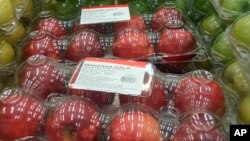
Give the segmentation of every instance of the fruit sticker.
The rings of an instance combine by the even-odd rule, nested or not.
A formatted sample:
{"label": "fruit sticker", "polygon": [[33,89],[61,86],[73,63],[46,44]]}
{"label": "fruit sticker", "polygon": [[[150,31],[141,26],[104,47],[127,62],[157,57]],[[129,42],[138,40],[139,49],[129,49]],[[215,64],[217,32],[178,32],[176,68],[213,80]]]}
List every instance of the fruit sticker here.
{"label": "fruit sticker", "polygon": [[153,74],[152,64],[148,64],[144,62],[127,61],[123,60],[118,60],[98,58],[87,58],[81,61],[78,65],[70,80],[69,84],[69,88],[81,89],[97,91],[116,93],[136,96],[143,95],[143,90],[150,91],[152,79],[150,76]]}

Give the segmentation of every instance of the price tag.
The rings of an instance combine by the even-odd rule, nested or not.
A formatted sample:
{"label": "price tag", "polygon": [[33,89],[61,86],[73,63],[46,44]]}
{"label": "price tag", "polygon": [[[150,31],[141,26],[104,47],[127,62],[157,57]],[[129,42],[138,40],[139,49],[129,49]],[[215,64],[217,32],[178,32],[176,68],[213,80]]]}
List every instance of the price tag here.
{"label": "price tag", "polygon": [[129,95],[138,96],[142,94],[144,83],[144,79],[146,71],[147,66],[148,66],[146,62],[140,62],[120,60],[109,59],[91,58],[87,58],[79,64],[72,76],[69,83],[69,87],[75,89],[80,89],[98,91],[116,93]]}
{"label": "price tag", "polygon": [[114,22],[130,20],[130,16],[128,4],[123,4],[125,5],[118,5],[106,6],[102,6],[88,7],[82,8],[81,12],[81,16],[80,23],[83,24],[90,24],[101,23]]}

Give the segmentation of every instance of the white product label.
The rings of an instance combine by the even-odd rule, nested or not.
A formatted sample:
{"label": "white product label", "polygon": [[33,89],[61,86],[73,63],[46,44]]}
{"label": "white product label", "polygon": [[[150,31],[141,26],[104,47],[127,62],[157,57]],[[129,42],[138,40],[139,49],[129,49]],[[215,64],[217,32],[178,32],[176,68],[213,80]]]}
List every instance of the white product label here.
{"label": "white product label", "polygon": [[87,7],[82,9],[81,12],[81,18],[80,23],[83,24],[92,24],[99,23],[114,22],[130,20],[130,16],[129,9],[127,4],[123,5],[117,5],[107,6],[91,7]]}
{"label": "white product label", "polygon": [[146,69],[146,63],[144,62],[137,62],[118,60],[106,59],[102,59],[90,58],[85,60],[81,67],[76,71],[79,71],[77,75],[75,78],[74,82],[70,82],[69,87],[76,89],[81,89],[107,92],[123,94],[137,96],[142,94],[142,89],[144,84],[144,80]]}

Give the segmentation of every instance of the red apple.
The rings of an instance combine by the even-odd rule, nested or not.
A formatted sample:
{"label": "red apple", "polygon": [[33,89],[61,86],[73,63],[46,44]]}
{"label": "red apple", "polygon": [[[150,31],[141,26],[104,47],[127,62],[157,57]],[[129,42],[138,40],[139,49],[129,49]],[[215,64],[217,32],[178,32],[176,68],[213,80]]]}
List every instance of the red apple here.
{"label": "red apple", "polygon": [[[190,31],[187,30],[183,28],[174,29],[170,29],[166,28],[161,34],[159,40],[159,42],[157,48],[157,52],[166,55],[166,60],[171,61],[181,61],[189,59],[191,59],[190,55],[185,55],[185,53],[188,53],[192,51],[197,47],[196,44],[196,40]],[[175,57],[170,57],[173,56]]]}
{"label": "red apple", "polygon": [[186,29],[182,28],[172,29],[165,28],[160,35],[158,44],[157,49],[156,48],[158,54],[159,53],[163,55],[162,57],[164,61],[164,63],[160,64],[157,66],[160,70],[164,72],[169,71],[177,72],[178,71],[183,70],[188,63],[187,62],[191,60],[195,55],[194,51],[197,47],[196,42],[196,40],[191,32]]}
{"label": "red apple", "polygon": [[90,30],[94,31],[98,33],[103,33],[104,32],[103,29],[104,31],[103,26],[102,24],[85,24],[75,23],[72,28],[72,33],[77,32],[83,30]]}
{"label": "red apple", "polygon": [[154,14],[153,14],[151,23],[151,27],[153,31],[158,31],[162,29],[164,27],[179,27],[183,25],[184,20],[183,16],[181,12],[175,8],[167,7],[157,10]]}
{"label": "red apple", "polygon": [[218,122],[216,120],[212,115],[205,113],[195,113],[195,114],[190,117],[189,117],[182,123],[179,126],[175,133],[171,136],[170,141],[228,141],[228,139],[227,138],[219,128]]}
{"label": "red apple", "polygon": [[104,50],[100,42],[99,36],[93,32],[89,31],[82,31],[75,33],[70,39],[68,47],[66,51],[66,58],[72,61],[78,62],[78,61],[87,57],[104,57]]}
{"label": "red apple", "polygon": [[[225,99],[223,90],[219,83],[214,80],[211,79],[211,77],[201,77],[192,75],[182,78],[178,83],[176,89],[174,93],[175,98],[174,99],[176,108],[182,113],[188,113],[198,111],[205,111],[216,115],[222,118],[226,111],[226,101]],[[211,75],[208,71],[206,75]]]}
{"label": "red apple", "polygon": [[84,90],[69,88],[69,90],[68,90],[70,95],[74,95],[78,96],[82,98],[91,100],[93,103],[97,104],[97,106],[101,108],[102,107],[106,105],[112,104],[114,99],[114,97],[115,95],[111,93],[101,92],[96,91]]}
{"label": "red apple", "polygon": [[137,59],[142,57],[146,57],[152,54],[153,52],[153,48],[150,42],[146,33],[140,30],[131,28],[126,28],[128,29],[123,30],[117,34],[113,42],[112,51],[114,56],[117,57],[125,59]]}
{"label": "red apple", "polygon": [[0,96],[0,129],[1,127],[0,134],[0,140],[13,140],[26,137],[29,136],[37,136],[42,135],[42,124],[44,120],[45,114],[45,110],[46,112],[44,105],[38,100],[32,97],[31,95],[25,94],[22,90],[18,89],[9,89],[4,91],[3,91],[1,95]]}
{"label": "red apple", "polygon": [[134,103],[146,105],[156,110],[156,111],[160,111],[161,108],[167,106],[167,101],[168,95],[166,90],[164,84],[163,84],[155,77],[153,81],[152,92],[150,95],[150,92],[152,91],[144,91],[144,92],[149,94],[142,94],[145,95],[149,95],[148,97],[131,96],[125,95],[119,95],[119,99],[121,104]]}
{"label": "red apple", "polygon": [[59,47],[56,42],[55,38],[47,34],[43,31],[34,31],[29,34],[29,38],[26,40],[25,41],[22,48],[22,56],[24,60],[28,59],[31,56],[37,54],[42,54],[44,55],[58,60],[60,57]]}
{"label": "red apple", "polygon": [[63,102],[55,107],[50,113],[47,117],[47,119],[45,125],[45,134],[48,141],[81,141],[79,140],[86,141],[98,141],[100,137],[100,133],[101,127],[99,119],[99,113],[97,112],[97,108],[91,103],[89,101],[83,100],[69,100],[64,102]]}
{"label": "red apple", "polygon": [[34,30],[42,30],[55,37],[61,38],[60,37],[66,36],[66,29],[64,27],[62,22],[54,18],[43,18],[45,19],[40,19],[35,25],[33,29]]}
{"label": "red apple", "polygon": [[147,112],[143,110],[136,110],[132,108],[127,111],[124,111],[112,119],[109,125],[109,136],[110,141],[162,141],[162,137],[160,133],[160,126],[158,122],[150,112]]}
{"label": "red apple", "polygon": [[144,31],[146,30],[146,24],[143,18],[143,17],[135,15],[133,15],[129,21],[125,21],[119,22],[113,24],[113,31],[114,33],[118,33],[121,30],[125,28],[131,27],[132,28],[136,28],[141,30]]}
{"label": "red apple", "polygon": [[46,99],[45,98],[52,93],[64,93],[66,89],[66,82],[65,78],[66,78],[64,71],[58,67],[58,65],[56,61],[42,55],[34,55],[27,59],[19,68],[17,75],[18,86],[19,86],[31,94],[42,99]]}

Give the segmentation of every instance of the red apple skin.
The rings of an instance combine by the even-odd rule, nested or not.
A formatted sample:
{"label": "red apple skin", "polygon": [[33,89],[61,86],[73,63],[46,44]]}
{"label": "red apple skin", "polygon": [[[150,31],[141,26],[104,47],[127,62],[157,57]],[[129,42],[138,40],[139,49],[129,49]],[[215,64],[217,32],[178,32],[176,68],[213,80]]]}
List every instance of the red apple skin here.
{"label": "red apple skin", "polygon": [[227,137],[218,129],[216,127],[216,122],[213,118],[205,113],[200,113],[193,116],[189,118],[191,119],[188,119],[178,127],[177,131],[171,137],[169,141],[228,141]]}
{"label": "red apple skin", "polygon": [[156,65],[158,66],[156,67],[163,72],[167,72],[182,73],[187,68],[185,68],[188,64],[188,63],[195,55],[196,54],[191,52],[197,48],[196,41],[194,37],[191,32],[184,28],[172,29],[165,28],[160,35],[159,42],[157,48],[157,53],[165,54],[167,56],[162,58],[165,62],[166,63]]}
{"label": "red apple skin", "polygon": [[84,90],[69,88],[68,90],[70,95],[73,95],[78,96],[84,99],[88,99],[94,103],[99,107],[101,108],[106,105],[109,105],[113,103],[114,97],[115,95],[111,93],[100,92],[96,91]]}
{"label": "red apple skin", "polygon": [[153,52],[153,48],[149,41],[148,37],[146,33],[141,31],[141,30],[130,28],[126,28],[128,29],[123,30],[117,34],[113,42],[112,51],[114,56],[119,58],[126,59],[136,59],[142,57],[146,57],[152,54]]}
{"label": "red apple skin", "polygon": [[34,31],[30,33],[30,37],[24,42],[22,50],[22,56],[24,60],[28,59],[30,56],[38,54],[42,54],[49,57],[53,58],[57,60],[60,59],[60,51],[58,46],[56,43],[55,38],[46,33],[42,31]]}
{"label": "red apple skin", "polygon": [[151,23],[151,27],[153,31],[158,31],[162,29],[162,28],[166,26],[170,26],[171,28],[171,25],[167,25],[174,22],[180,22],[179,24],[183,24],[184,23],[180,23],[184,21],[184,19],[182,13],[176,9],[175,8],[165,7],[166,8],[162,8],[155,12],[152,17]]}
{"label": "red apple skin", "polygon": [[121,30],[129,27],[132,28],[141,29],[139,30],[145,31],[146,29],[146,24],[143,18],[143,17],[135,15],[133,15],[129,21],[125,21],[119,22],[113,24],[113,31],[114,33],[118,33]]}
{"label": "red apple skin", "polygon": [[[124,95],[119,95],[120,104],[122,105],[124,104],[131,103],[142,104],[150,107],[157,111],[160,111],[162,107],[168,106],[167,105],[168,94],[167,91],[166,92],[165,87],[155,76],[153,84],[152,93],[150,94],[142,94],[145,95],[151,95],[147,97],[132,96]],[[149,91],[144,91],[145,93],[149,93]]]}
{"label": "red apple skin", "polygon": [[49,58],[42,55],[35,55],[31,57],[21,66],[21,67],[18,72],[17,77],[18,75],[18,86],[22,88],[28,92],[29,93],[43,100],[47,98],[47,96],[51,94],[52,93],[64,93],[66,90],[65,74],[63,70],[59,69],[56,65],[54,60],[50,60]]}
{"label": "red apple skin", "polygon": [[35,25],[33,29],[34,30],[40,30],[44,31],[53,36],[59,38],[65,36],[66,36],[67,32],[66,34],[66,29],[64,27],[62,22],[54,18],[43,18],[45,19],[40,19]]}
{"label": "red apple skin", "polygon": [[45,125],[45,134],[48,141],[78,141],[82,140],[87,141],[99,141],[100,135],[99,133],[101,128],[98,114],[97,109],[91,102],[84,100],[70,100],[62,103],[55,107],[47,117],[47,119]]}
{"label": "red apple skin", "polygon": [[149,113],[140,111],[137,112],[133,111],[127,111],[129,112],[124,112],[114,118],[111,122],[109,126],[109,129],[110,141],[162,141],[162,138],[160,132],[160,126],[156,119]]}
{"label": "red apple skin", "polygon": [[4,93],[9,93],[6,95],[2,94],[0,97],[1,102],[0,103],[0,128],[1,126],[0,135],[0,139],[3,140],[13,140],[21,138],[28,136],[37,136],[42,134],[42,123],[44,119],[46,110],[44,106],[41,102],[34,98],[30,95],[26,94],[23,92],[19,92],[13,89],[2,92]]}
{"label": "red apple skin", "polygon": [[66,52],[66,58],[72,61],[78,62],[79,61],[87,57],[104,57],[104,50],[101,45],[99,38],[99,36],[93,32],[89,31],[81,31],[76,33],[72,36],[67,49]]}
{"label": "red apple skin", "polygon": [[157,51],[158,53],[162,53],[168,55],[179,55],[181,56],[175,57],[170,57],[166,59],[169,61],[176,61],[176,62],[185,60],[190,59],[191,59],[190,56],[181,55],[184,54],[193,51],[196,47],[196,41],[192,33],[183,28],[173,29],[168,29],[166,28],[161,34],[159,40],[159,42],[157,47]]}
{"label": "red apple skin", "polygon": [[83,24],[75,23],[72,28],[72,33],[78,32],[82,30],[91,30],[98,33],[104,33],[103,25],[101,24]]}
{"label": "red apple skin", "polygon": [[205,78],[193,76],[190,76],[183,78],[177,85],[174,96],[175,96],[174,100],[176,108],[182,113],[187,113],[199,111],[205,111],[216,115],[220,117],[223,117],[226,112],[226,103],[224,95],[223,90],[219,84],[214,80],[208,80],[208,78]]}

